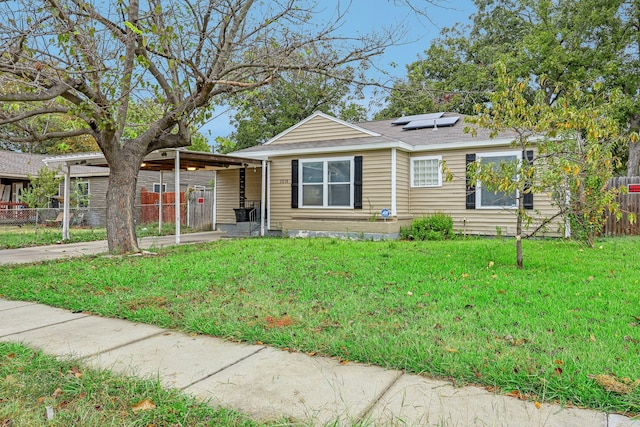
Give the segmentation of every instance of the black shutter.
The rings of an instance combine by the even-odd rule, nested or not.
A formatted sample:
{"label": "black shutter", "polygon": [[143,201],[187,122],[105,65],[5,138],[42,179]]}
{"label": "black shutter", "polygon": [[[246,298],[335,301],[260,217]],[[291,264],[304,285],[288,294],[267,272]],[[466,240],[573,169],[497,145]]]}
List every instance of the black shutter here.
{"label": "black shutter", "polygon": [[354,209],[362,209],[363,205],[362,200],[362,187],[363,181],[362,177],[363,173],[363,169],[362,165],[363,157],[361,156],[355,156],[354,161]]}
{"label": "black shutter", "polygon": [[476,154],[466,154],[466,166],[467,170],[466,175],[466,209],[476,209],[476,192],[475,179],[470,178],[468,171],[469,164],[470,164],[476,161]]}
{"label": "black shutter", "polygon": [[[531,183],[527,182],[524,187],[525,191],[523,198],[524,198],[524,209],[533,209],[534,195],[532,192],[526,191],[530,189]],[[532,150],[528,150],[525,154],[526,161],[531,165],[533,163],[533,159],[534,155]]]}
{"label": "black shutter", "polygon": [[298,198],[299,190],[298,192],[299,184],[299,160],[295,159],[291,161],[291,208],[298,208],[299,203]]}

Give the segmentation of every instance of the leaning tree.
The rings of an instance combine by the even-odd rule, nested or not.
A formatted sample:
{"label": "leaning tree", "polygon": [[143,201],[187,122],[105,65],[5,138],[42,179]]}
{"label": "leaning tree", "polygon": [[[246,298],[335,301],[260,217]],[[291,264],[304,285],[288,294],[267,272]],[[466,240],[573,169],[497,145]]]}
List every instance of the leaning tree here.
{"label": "leaning tree", "polygon": [[[286,70],[302,70],[330,76],[347,65],[364,71],[369,60],[401,37],[397,29],[351,38],[340,32],[347,9],[323,3],[321,8],[311,0],[272,0],[268,2],[248,0],[104,1],[88,0],[0,1],[0,132],[5,140],[30,138],[35,141],[81,135],[91,135],[104,154],[110,170],[107,198],[107,233],[110,252],[138,252],[133,213],[138,170],[144,156],[157,149],[182,147],[191,145],[190,131],[210,118],[217,100],[234,93],[252,90],[270,83]],[[125,139],[128,113],[134,103],[150,100],[158,105],[159,114],[135,137]],[[33,121],[44,116],[62,116],[81,124],[56,132],[32,125]]]}

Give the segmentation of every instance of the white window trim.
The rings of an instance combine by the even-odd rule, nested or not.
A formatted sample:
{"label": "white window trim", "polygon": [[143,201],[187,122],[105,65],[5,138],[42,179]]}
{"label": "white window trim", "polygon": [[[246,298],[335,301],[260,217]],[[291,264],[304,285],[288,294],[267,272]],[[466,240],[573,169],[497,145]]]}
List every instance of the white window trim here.
{"label": "white window trim", "polygon": [[[519,193],[516,189],[516,204],[511,206],[481,206],[482,194],[482,187],[481,182],[479,179],[476,183],[476,210],[512,210],[517,209],[517,200],[519,196]],[[488,157],[492,157],[515,156],[519,163],[522,161],[522,153],[519,151],[515,151],[500,151],[494,152],[476,153],[477,161],[481,162],[483,158]]]}
{"label": "white window trim", "polygon": [[[442,156],[422,156],[418,157],[412,157],[410,167],[410,182],[412,188],[434,188],[442,186]],[[429,185],[415,185],[414,177],[415,171],[415,162],[423,160],[438,160],[438,183]]]}
{"label": "white window trim", "polygon": [[82,206],[85,208],[89,208],[90,206],[91,195],[90,186],[90,180],[86,178],[73,178],[72,183],[72,188],[74,188],[78,190],[80,186],[80,184],[86,184],[87,191],[86,194],[86,199],[82,202],[86,202],[86,206]]}
{"label": "white window trim", "polygon": [[[310,209],[353,209],[354,201],[355,161],[354,155],[349,157],[331,157],[299,159],[299,173],[298,192],[299,208]],[[328,206],[328,173],[327,162],[331,161],[350,161],[350,200],[349,205],[339,206]],[[303,168],[304,163],[313,163],[315,162],[323,162],[323,205],[321,206],[314,205],[304,206],[303,189],[304,185]],[[314,183],[313,185],[317,185],[320,183]]]}

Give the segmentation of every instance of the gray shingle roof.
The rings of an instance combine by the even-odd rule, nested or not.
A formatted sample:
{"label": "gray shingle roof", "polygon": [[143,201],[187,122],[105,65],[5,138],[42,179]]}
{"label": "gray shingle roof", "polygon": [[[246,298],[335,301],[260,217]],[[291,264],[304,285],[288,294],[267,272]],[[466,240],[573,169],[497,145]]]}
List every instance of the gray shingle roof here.
{"label": "gray shingle roof", "polygon": [[[52,156],[48,155],[24,153],[0,150],[0,177],[22,178],[27,179],[28,175],[37,175],[42,168],[46,166],[43,160]],[[101,176],[108,175],[108,169],[98,167],[74,166],[71,171],[72,176]]]}
{"label": "gray shingle roof", "polygon": [[[482,143],[491,140],[488,130],[478,129],[476,135],[464,131],[465,127],[473,127],[464,121],[467,116],[455,113],[445,113],[442,117],[461,117],[453,126],[409,130],[404,130],[402,126],[392,126],[393,119],[356,123],[355,125],[364,129],[375,132],[382,136],[365,136],[361,138],[339,139],[332,139],[308,142],[279,144],[261,145],[240,150],[232,153],[238,155],[248,155],[260,153],[279,152],[284,150],[294,152],[298,150],[327,148],[346,146],[361,146],[365,147],[369,144],[386,143],[403,143],[413,147],[417,150],[433,145],[450,144],[453,149],[457,144],[472,143]],[[500,135],[492,140],[507,139],[513,139],[515,134],[508,132]]]}

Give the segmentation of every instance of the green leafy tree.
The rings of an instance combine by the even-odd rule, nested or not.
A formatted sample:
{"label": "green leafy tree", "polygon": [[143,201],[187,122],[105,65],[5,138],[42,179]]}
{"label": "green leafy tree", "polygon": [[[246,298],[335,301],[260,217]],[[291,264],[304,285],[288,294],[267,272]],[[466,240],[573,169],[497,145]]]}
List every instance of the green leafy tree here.
{"label": "green leafy tree", "polygon": [[[478,114],[466,119],[475,127],[467,127],[467,131],[474,132],[480,127],[490,130],[491,137],[510,132],[514,134],[512,146],[523,153],[522,159],[514,162],[484,163],[480,160],[470,165],[468,172],[473,178],[480,181],[483,190],[515,197],[516,233],[516,262],[519,269],[523,268],[522,238],[524,230],[529,228],[534,218],[525,208],[525,195],[532,193],[547,193],[553,195],[558,214],[579,227],[577,235],[592,244],[594,234],[601,230],[605,210],[617,214],[618,208],[615,199],[618,190],[608,188],[608,182],[612,175],[616,161],[613,154],[619,133],[618,123],[607,114],[607,109],[615,108],[616,96],[605,96],[606,100],[600,99],[597,85],[591,92],[584,92],[579,85],[555,91],[564,93],[553,106],[546,101],[548,92],[542,88],[531,96],[528,81],[508,75],[504,64],[498,64],[498,89],[489,96],[489,106],[477,106]],[[538,218],[542,224],[531,235],[555,218]],[[531,159],[525,154],[530,151],[536,153]]]}
{"label": "green leafy tree", "polygon": [[[610,187],[610,180],[620,165],[620,161],[616,154],[621,143],[620,123],[615,119],[615,111],[619,109],[618,102],[624,102],[624,97],[617,91],[610,93],[597,85],[590,91],[583,91],[576,83],[553,107],[547,138],[539,147],[539,154],[544,166],[540,171],[541,180],[545,185],[563,216],[572,237],[579,239],[593,246],[595,237],[602,232],[608,214],[620,218],[623,213],[618,206],[616,195],[625,190]],[[635,224],[636,218],[634,213],[628,213],[630,222]]]}
{"label": "green leafy tree", "polygon": [[224,153],[249,147],[263,143],[317,111],[327,113],[348,121],[361,121],[366,119],[366,108],[352,102],[353,97],[351,83],[355,75],[352,69],[347,68],[332,76],[320,75],[304,71],[294,71],[284,72],[270,85],[246,92],[234,98],[230,104],[237,110],[231,122],[236,128],[227,140],[223,141],[217,150]]}
{"label": "green leafy tree", "polygon": [[[139,1],[82,2],[73,0],[47,1],[24,0],[20,2],[0,2],[0,36],[3,41],[3,53],[0,57],[0,81],[12,83],[0,86],[0,102],[2,106],[2,124],[14,128],[13,139],[26,136],[33,141],[88,135],[96,141],[110,168],[106,213],[109,250],[119,252],[139,251],[134,220],[135,190],[139,167],[145,155],[157,149],[192,146],[192,131],[213,117],[213,109],[223,98],[271,84],[284,72],[298,70],[329,76],[341,76],[348,65],[357,70],[352,79],[364,83],[369,61],[402,36],[402,29],[392,28],[367,36],[348,37],[340,27],[345,21],[345,8],[338,6],[330,21],[318,19],[318,5],[311,1],[262,2],[253,0]],[[83,126],[61,132],[51,132],[45,127],[27,132],[23,124],[32,118],[63,115],[75,119]],[[133,105],[141,100],[160,105],[160,114],[131,136],[127,124]],[[21,104],[31,105],[29,109],[13,108]]]}
{"label": "green leafy tree", "polygon": [[443,110],[472,114],[474,104],[486,102],[488,94],[498,87],[498,76],[493,64],[499,62],[504,63],[510,74],[529,82],[528,100],[539,90],[545,92],[544,101],[551,106],[576,81],[582,82],[587,87],[599,83],[604,91],[620,93],[615,109],[609,112],[620,122],[620,129],[627,134],[626,145],[617,148],[627,160],[626,175],[638,175],[640,164],[640,142],[637,137],[640,126],[640,28],[640,3],[636,0],[474,0],[477,12],[472,15],[472,25],[443,29],[440,37],[425,52],[425,57],[408,66],[407,77],[395,85],[388,100],[389,105],[379,114],[385,116]]}
{"label": "green leafy tree", "polygon": [[39,217],[39,209],[48,207],[50,202],[51,197],[57,195],[59,191],[59,185],[63,178],[58,176],[55,170],[45,167],[41,168],[36,176],[28,175],[30,182],[30,186],[22,191],[20,197],[20,201],[27,204],[31,208],[35,210],[36,214],[36,233]]}

